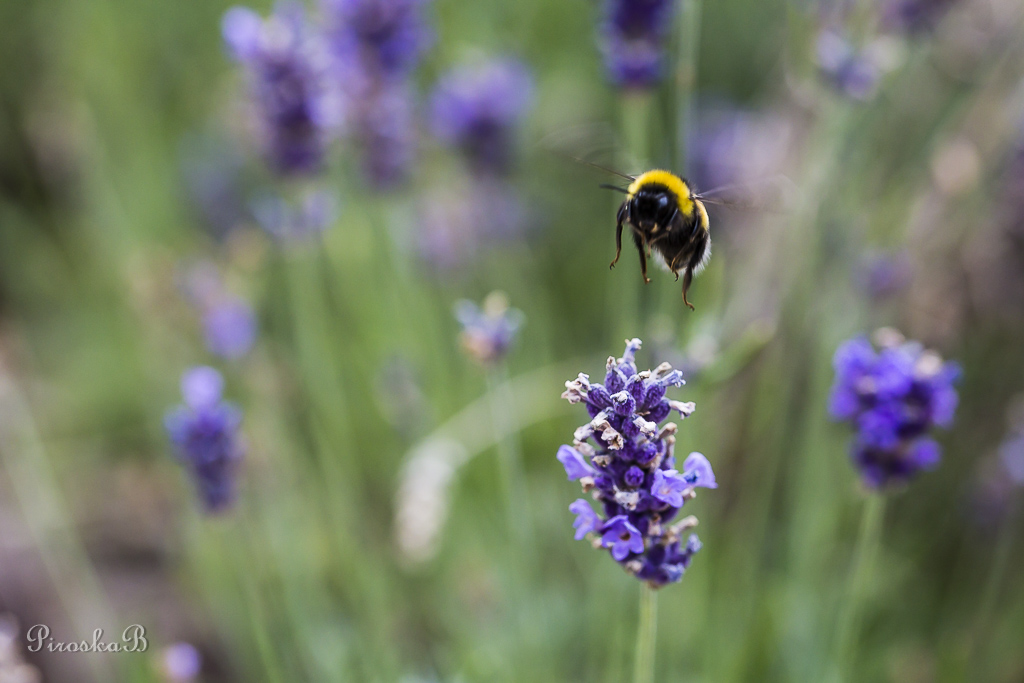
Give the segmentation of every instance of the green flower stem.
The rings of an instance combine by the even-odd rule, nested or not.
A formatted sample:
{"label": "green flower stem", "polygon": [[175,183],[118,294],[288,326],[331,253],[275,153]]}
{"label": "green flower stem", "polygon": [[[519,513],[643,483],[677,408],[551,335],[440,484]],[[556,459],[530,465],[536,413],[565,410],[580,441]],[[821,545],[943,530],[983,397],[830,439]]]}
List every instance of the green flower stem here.
{"label": "green flower stem", "polygon": [[840,610],[835,639],[834,662],[838,675],[838,680],[853,680],[850,674],[856,641],[857,628],[860,615],[859,611],[866,587],[874,566],[880,543],[885,500],[881,493],[873,492],[868,497],[864,505],[858,539],[853,558],[853,565],[847,585],[847,593]]}
{"label": "green flower stem", "polygon": [[677,57],[675,74],[676,138],[676,154],[674,160],[674,170],[680,174],[685,174],[688,157],[689,130],[693,120],[693,94],[696,88],[700,40],[702,0],[679,0],[676,23]]}
{"label": "green flower stem", "polygon": [[657,591],[645,583],[641,585],[638,631],[634,667],[633,683],[652,683],[654,679],[655,649],[657,628]]}
{"label": "green flower stem", "polygon": [[991,661],[986,655],[991,634],[994,630],[993,617],[1000,592],[1003,586],[1013,545],[1020,528],[1020,510],[1021,504],[1020,495],[1015,493],[1006,512],[1006,516],[1002,521],[991,565],[976,618],[971,653],[971,659],[973,664],[971,668],[981,680],[988,680],[987,663]]}
{"label": "green flower stem", "polygon": [[[640,326],[646,321],[640,310],[647,298],[641,290],[644,286],[637,262],[637,256],[634,252],[632,236],[627,225],[624,229],[622,251],[618,265],[608,279],[610,290],[609,300],[613,311],[617,311],[618,325],[615,329],[615,337],[612,341],[617,345],[624,339],[645,335]],[[626,93],[621,100],[622,114],[621,123],[623,138],[626,145],[626,153],[621,163],[623,173],[634,173],[646,169],[648,163],[649,145],[649,131],[651,123],[652,94],[647,92]],[[622,196],[616,194],[616,201],[621,201]],[[653,264],[649,263],[649,269],[654,268]]]}
{"label": "green flower stem", "polygon": [[529,521],[523,503],[525,499],[525,480],[515,412],[515,401],[510,389],[506,364],[502,362],[487,371],[488,398],[492,427],[497,450],[507,517],[511,534],[521,553],[525,553],[529,546]]}

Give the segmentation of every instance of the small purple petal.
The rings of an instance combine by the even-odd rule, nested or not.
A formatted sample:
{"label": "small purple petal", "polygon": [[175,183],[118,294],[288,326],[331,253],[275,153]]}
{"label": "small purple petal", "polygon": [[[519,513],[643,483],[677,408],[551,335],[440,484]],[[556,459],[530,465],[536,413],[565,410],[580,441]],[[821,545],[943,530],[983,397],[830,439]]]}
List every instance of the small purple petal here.
{"label": "small purple petal", "polygon": [[705,456],[698,452],[692,452],[684,462],[684,473],[683,477],[695,487],[717,488],[717,484],[715,478],[711,465]]}
{"label": "small purple petal", "polygon": [[200,366],[188,370],[181,379],[181,389],[186,405],[196,410],[213,406],[220,400],[224,386],[223,378],[219,372],[212,367]]}
{"label": "small purple petal", "polygon": [[933,439],[920,439],[912,447],[909,456],[911,462],[918,468],[924,470],[930,470],[935,468],[939,464],[941,452],[940,446]]}
{"label": "small purple petal", "polygon": [[650,494],[655,498],[673,507],[681,507],[684,502],[682,492],[693,485],[688,482],[675,470],[656,470]]}
{"label": "small purple petal", "polygon": [[581,498],[577,500],[569,506],[569,511],[577,515],[573,525],[576,530],[575,536],[575,540],[581,540],[589,533],[597,531],[601,525],[601,519],[593,510],[590,505],[586,500]]}
{"label": "small purple petal", "polygon": [[254,58],[259,51],[263,22],[260,16],[254,11],[246,7],[236,6],[228,9],[224,14],[221,25],[223,38],[233,57],[240,61],[247,61]]}
{"label": "small purple petal", "polygon": [[257,336],[257,325],[255,313],[245,301],[232,296],[210,305],[203,318],[204,334],[207,346],[211,353],[230,360],[242,357],[252,348]]}
{"label": "small purple petal", "polygon": [[572,481],[588,476],[593,476],[598,473],[592,466],[587,463],[583,455],[579,453],[576,449],[566,445],[562,445],[559,449],[556,457],[563,465],[569,480]]}

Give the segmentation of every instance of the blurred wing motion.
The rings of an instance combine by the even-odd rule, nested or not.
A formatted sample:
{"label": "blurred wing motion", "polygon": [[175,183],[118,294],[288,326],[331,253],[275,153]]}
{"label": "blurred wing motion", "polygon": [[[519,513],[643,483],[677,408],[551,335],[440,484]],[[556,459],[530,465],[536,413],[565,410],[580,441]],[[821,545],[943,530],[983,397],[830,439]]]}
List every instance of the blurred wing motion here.
{"label": "blurred wing motion", "polygon": [[743,211],[770,212],[785,212],[792,206],[796,190],[795,184],[787,177],[779,175],[760,180],[724,185],[705,192],[694,193],[694,197],[705,203]]}
{"label": "blurred wing motion", "polygon": [[614,170],[614,157],[621,147],[610,125],[606,123],[589,123],[575,125],[557,130],[546,135],[537,144],[547,151],[575,163],[587,166],[630,182],[636,180],[634,176]]}
{"label": "blurred wing motion", "polygon": [[[611,126],[606,123],[586,123],[559,129],[544,136],[538,143],[543,149],[560,157],[622,179],[625,185],[631,184],[637,176],[615,170],[613,160],[621,154],[621,148]],[[792,205],[796,187],[786,176],[778,175],[758,180],[724,185],[705,192],[695,193],[694,197],[707,204],[721,206],[729,209],[753,212],[783,212]],[[615,184],[600,184],[601,188],[626,193],[628,188]]]}

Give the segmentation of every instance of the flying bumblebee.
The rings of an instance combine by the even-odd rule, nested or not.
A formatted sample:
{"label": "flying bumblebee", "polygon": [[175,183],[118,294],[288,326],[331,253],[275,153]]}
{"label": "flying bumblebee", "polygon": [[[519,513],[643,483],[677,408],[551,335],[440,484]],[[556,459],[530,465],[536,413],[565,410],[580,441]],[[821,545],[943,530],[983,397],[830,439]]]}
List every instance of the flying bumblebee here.
{"label": "flying bumblebee", "polygon": [[[695,309],[686,297],[694,276],[701,272],[710,258],[711,248],[709,217],[705,204],[716,204],[746,211],[778,211],[785,203],[792,184],[782,175],[716,188],[707,192],[697,193],[686,179],[668,170],[654,169],[634,176],[617,171],[574,154],[558,150],[556,145],[555,152],[573,161],[619,177],[628,183],[625,187],[603,184],[602,188],[615,190],[627,195],[617,211],[615,256],[609,267],[614,268],[621,255],[623,226],[629,226],[639,256],[642,278],[648,284],[647,259],[656,255],[675,276],[676,280],[683,275],[682,298],[685,306]],[[756,186],[761,186],[759,192],[753,192]]]}
{"label": "flying bumblebee", "polygon": [[658,253],[677,280],[683,274],[682,296],[684,304],[694,311],[694,306],[687,300],[687,293],[694,276],[702,270],[710,257],[711,249],[708,214],[700,195],[693,192],[686,180],[669,171],[657,169],[645,172],[638,176],[623,176],[631,181],[629,187],[603,186],[625,192],[626,196],[617,213],[616,240],[616,254],[609,267],[614,268],[621,254],[623,225],[629,225],[639,256],[642,276],[646,284],[650,282],[647,273],[647,255],[653,251]]}

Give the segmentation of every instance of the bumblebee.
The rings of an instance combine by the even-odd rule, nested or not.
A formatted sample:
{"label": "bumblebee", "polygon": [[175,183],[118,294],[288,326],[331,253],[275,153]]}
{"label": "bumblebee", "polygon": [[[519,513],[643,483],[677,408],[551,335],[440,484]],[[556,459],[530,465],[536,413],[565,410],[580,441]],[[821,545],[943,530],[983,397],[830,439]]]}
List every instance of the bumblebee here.
{"label": "bumblebee", "polygon": [[647,276],[647,257],[653,252],[659,255],[677,279],[683,273],[682,296],[684,304],[694,311],[694,307],[687,299],[687,293],[694,276],[702,270],[710,257],[711,249],[708,214],[699,194],[694,193],[686,180],[666,170],[652,170],[635,177],[625,175],[631,182],[627,189],[608,185],[603,186],[627,194],[617,213],[616,242],[616,255],[609,267],[614,268],[621,254],[623,225],[629,225],[639,256],[642,276],[646,284],[651,281]]}

